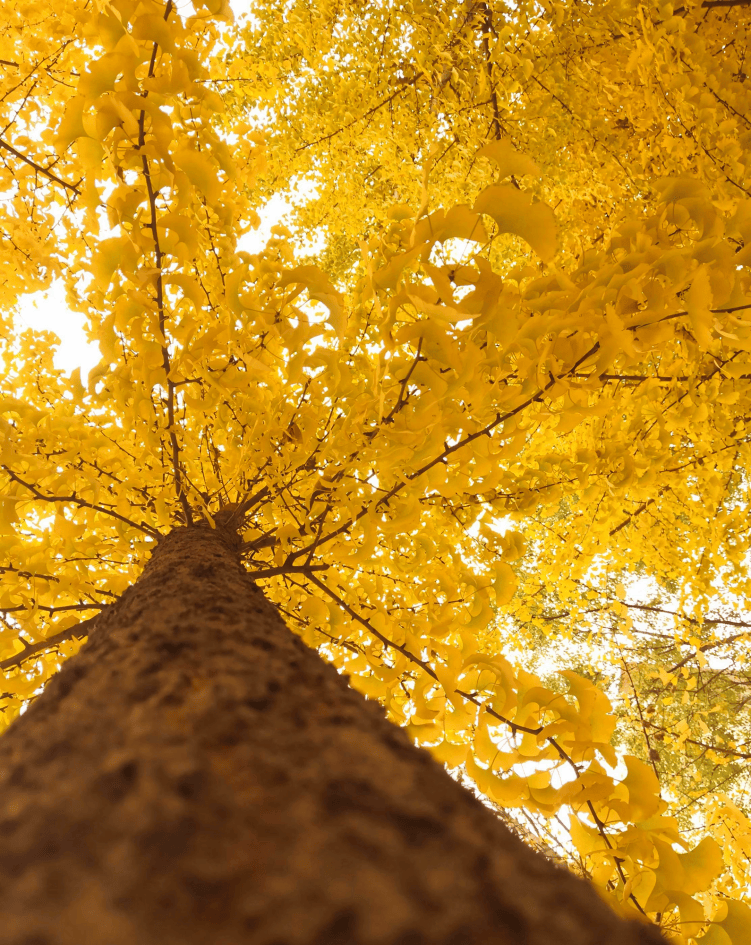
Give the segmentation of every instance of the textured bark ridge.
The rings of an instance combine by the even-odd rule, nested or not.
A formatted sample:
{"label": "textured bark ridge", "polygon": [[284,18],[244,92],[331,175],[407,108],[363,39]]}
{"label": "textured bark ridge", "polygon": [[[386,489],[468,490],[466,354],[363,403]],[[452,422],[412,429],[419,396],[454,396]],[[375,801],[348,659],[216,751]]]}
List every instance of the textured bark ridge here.
{"label": "textured bark ridge", "polygon": [[385,719],[381,709],[348,688],[344,679],[294,636],[241,568],[232,535],[206,528],[178,529],[160,543],[141,579],[101,618],[88,643],[0,741],[0,943],[6,945],[495,945],[656,945],[662,940],[654,929],[618,920],[590,887],[526,848],[485,808]]}

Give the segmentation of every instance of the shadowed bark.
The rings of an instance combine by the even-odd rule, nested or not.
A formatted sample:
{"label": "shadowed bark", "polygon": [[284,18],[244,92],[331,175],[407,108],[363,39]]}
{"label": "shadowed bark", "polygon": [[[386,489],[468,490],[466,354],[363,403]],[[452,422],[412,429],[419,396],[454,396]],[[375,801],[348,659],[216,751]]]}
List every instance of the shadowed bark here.
{"label": "shadowed bark", "polygon": [[0,944],[7,945],[535,945],[655,945],[662,941],[654,928],[620,921],[587,884],[526,848],[499,820],[384,717],[382,709],[347,687],[345,680],[293,635],[240,566],[234,534],[195,527],[178,529],[160,542],[140,580],[98,620],[89,640],[0,741]]}

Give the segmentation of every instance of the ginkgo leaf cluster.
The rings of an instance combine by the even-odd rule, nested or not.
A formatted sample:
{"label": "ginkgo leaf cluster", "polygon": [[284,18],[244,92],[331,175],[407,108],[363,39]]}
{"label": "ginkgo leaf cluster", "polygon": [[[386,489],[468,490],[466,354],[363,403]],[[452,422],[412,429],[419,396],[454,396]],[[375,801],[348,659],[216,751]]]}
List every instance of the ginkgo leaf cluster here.
{"label": "ginkgo leaf cluster", "polygon": [[[466,776],[491,801],[532,821],[623,908],[658,920],[675,940],[740,945],[749,930],[746,807],[739,785],[685,807],[691,772],[745,755],[743,699],[722,663],[721,713],[690,695],[705,690],[708,659],[745,660],[746,621],[722,611],[748,593],[747,462],[751,408],[751,211],[747,139],[722,111],[745,113],[739,46],[712,8],[610,7],[465,5],[293,4],[284,19],[271,3],[237,30],[222,3],[196,4],[187,14],[169,2],[116,0],[95,5],[64,3],[50,32],[26,3],[3,35],[3,52],[27,77],[0,104],[14,128],[35,128],[34,155],[20,130],[7,152],[5,228],[25,219],[31,282],[6,281],[6,307],[25,289],[59,273],[103,355],[87,380],[55,370],[44,337],[5,334],[0,387],[0,655],[3,721],[8,723],[87,634],[87,622],[135,581],[154,542],[175,525],[232,514],[243,535],[246,567],[296,630],[434,755]],[[270,188],[307,178],[317,186],[291,231],[279,226],[259,254],[238,248]],[[300,236],[322,230],[343,264],[332,273],[298,251]],[[19,249],[4,241],[2,265],[19,270]],[[663,634],[668,645],[633,648],[640,635]],[[654,603],[640,604],[638,580],[650,580]],[[731,22],[746,35],[749,15],[740,8]]]}

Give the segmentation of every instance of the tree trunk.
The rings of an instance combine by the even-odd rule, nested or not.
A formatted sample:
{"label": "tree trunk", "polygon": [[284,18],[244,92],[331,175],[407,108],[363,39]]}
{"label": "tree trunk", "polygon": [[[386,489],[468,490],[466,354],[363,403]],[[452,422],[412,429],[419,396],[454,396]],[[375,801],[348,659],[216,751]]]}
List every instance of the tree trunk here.
{"label": "tree trunk", "polygon": [[526,848],[496,817],[385,718],[381,709],[349,688],[343,678],[293,635],[240,566],[236,537],[220,530],[178,528],[158,545],[140,580],[98,619],[89,641],[0,740],[0,942],[4,945],[422,945],[631,945],[661,942],[655,929],[618,920],[590,886]]}

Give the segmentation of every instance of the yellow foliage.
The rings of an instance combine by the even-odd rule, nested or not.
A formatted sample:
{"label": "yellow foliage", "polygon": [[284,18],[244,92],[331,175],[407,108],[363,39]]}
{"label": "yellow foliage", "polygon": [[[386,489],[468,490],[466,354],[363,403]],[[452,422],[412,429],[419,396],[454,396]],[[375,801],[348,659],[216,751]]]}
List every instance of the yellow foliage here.
{"label": "yellow foliage", "polygon": [[[191,16],[170,2],[10,3],[0,27],[2,191],[0,390],[0,657],[2,726],[17,715],[86,634],[73,620],[93,617],[137,578],[152,543],[165,531],[235,505],[247,567],[301,635],[441,761],[468,777],[489,800],[534,821],[544,836],[624,907],[646,913],[678,941],[741,945],[750,939],[748,784],[751,620],[746,618],[751,420],[751,121],[743,58],[751,30],[748,5],[605,3],[432,4],[430,17],[410,5],[296,0],[255,5],[253,18],[233,24],[225,0],[195,4]],[[103,355],[87,382],[54,368],[49,337],[12,328],[18,298],[58,278]],[[246,250],[270,194],[285,189],[295,208],[260,249]]]}

